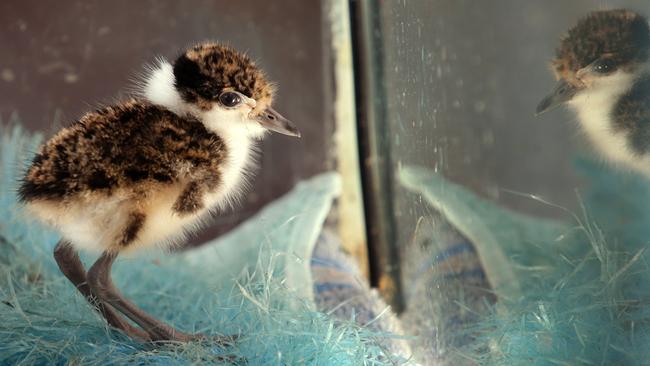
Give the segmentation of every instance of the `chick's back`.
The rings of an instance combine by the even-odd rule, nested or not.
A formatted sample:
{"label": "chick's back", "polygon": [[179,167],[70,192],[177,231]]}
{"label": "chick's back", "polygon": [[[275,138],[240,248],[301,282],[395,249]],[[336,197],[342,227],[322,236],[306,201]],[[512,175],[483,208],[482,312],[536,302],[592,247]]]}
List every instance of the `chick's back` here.
{"label": "chick's back", "polygon": [[[34,158],[19,188],[19,196],[23,202],[38,200],[65,200],[81,193],[91,192],[108,195],[118,189],[144,192],[153,188],[191,178],[197,171],[213,168],[216,161],[223,161],[225,154],[223,143],[218,136],[208,131],[202,123],[189,117],[181,117],[162,107],[136,100],[131,100],[118,105],[106,107],[87,114],[58,133],[43,145]],[[215,176],[219,171],[212,171]]]}

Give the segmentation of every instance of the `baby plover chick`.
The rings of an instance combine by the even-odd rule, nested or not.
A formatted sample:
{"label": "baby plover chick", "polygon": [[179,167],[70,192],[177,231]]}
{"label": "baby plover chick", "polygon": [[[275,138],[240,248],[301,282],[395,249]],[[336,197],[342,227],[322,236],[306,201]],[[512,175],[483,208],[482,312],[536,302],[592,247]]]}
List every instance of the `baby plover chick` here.
{"label": "baby plover chick", "polygon": [[632,11],[619,9],[615,10],[592,12],[578,22],[561,41],[556,51],[556,57],[552,62],[552,68],[558,81],[554,91],[540,102],[536,113],[540,114],[562,103],[567,103],[577,114],[580,125],[597,150],[609,161],[650,176],[650,30],[646,17]]}
{"label": "baby plover chick", "polygon": [[[150,316],[129,301],[116,289],[111,280],[111,267],[119,253],[155,246],[167,247],[181,239],[215,209],[222,208],[241,195],[255,142],[269,130],[292,136],[301,136],[295,126],[272,108],[274,88],[259,68],[245,55],[229,47],[214,43],[204,43],[191,48],[178,57],[172,65],[162,59],[144,80],[142,97],[99,109],[85,115],[47,141],[38,151],[19,188],[19,197],[33,215],[59,230],[63,237],[54,250],[54,257],[62,272],[101,313],[111,325],[133,337],[151,341],[186,341],[199,337],[181,332]],[[78,257],[77,249],[92,250],[102,254],[87,272]],[[130,324],[124,317],[134,322],[139,328]]]}

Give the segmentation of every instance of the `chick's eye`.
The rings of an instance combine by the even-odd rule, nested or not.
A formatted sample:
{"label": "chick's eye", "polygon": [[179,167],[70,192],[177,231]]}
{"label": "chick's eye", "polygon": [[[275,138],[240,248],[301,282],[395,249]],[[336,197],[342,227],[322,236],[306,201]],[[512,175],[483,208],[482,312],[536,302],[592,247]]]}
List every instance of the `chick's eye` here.
{"label": "chick's eye", "polygon": [[601,59],[594,63],[592,67],[594,71],[598,73],[605,74],[613,71],[615,67],[614,61],[610,59]]}
{"label": "chick's eye", "polygon": [[219,97],[219,99],[220,103],[226,107],[234,107],[238,105],[242,102],[240,95],[234,92],[223,92]]}

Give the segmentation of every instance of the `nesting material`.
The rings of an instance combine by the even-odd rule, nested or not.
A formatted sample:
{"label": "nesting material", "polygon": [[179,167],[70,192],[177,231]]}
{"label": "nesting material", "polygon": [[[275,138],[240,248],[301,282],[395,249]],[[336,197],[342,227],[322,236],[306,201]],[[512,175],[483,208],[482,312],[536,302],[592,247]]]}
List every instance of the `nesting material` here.
{"label": "nesting material", "polygon": [[[558,222],[527,216],[501,208],[446,180],[440,175],[422,168],[405,168],[399,175],[405,187],[421,195],[476,248],[485,271],[498,297],[497,304],[477,322],[465,325],[461,332],[477,334],[472,341],[447,351],[472,364],[497,365],[643,365],[649,363],[650,277],[646,246],[650,239],[650,185],[643,178],[620,172],[588,160],[579,160],[578,168],[592,183],[580,198],[584,204],[583,212],[576,213],[566,212],[567,220]],[[531,196],[542,204],[550,204]],[[454,337],[452,333],[441,337]],[[476,307],[470,303],[465,308]]]}
{"label": "nesting material", "polygon": [[148,259],[122,259],[115,265],[115,282],[132,298],[147,311],[185,331],[209,334],[239,334],[239,339],[232,347],[223,348],[206,343],[171,344],[157,347],[138,343],[107,327],[105,323],[59,272],[52,257],[52,249],[58,238],[55,234],[31,221],[15,204],[15,185],[25,162],[29,159],[42,139],[16,127],[0,129],[0,343],[0,364],[117,364],[283,364],[344,365],[373,364],[393,364],[373,332],[352,322],[338,321],[315,310],[309,264],[309,257],[332,201],[339,191],[338,176],[326,173],[303,183],[233,232],[201,248],[170,256],[150,254]]}
{"label": "nesting material", "polygon": [[388,351],[387,355],[394,364],[403,364],[409,361],[415,362],[409,342],[414,342],[415,337],[405,336],[399,319],[381,297],[376,289],[371,289],[368,282],[363,276],[354,258],[342,251],[340,243],[336,234],[328,230],[324,230],[317,242],[311,257],[311,272],[313,277],[314,299],[318,310],[330,314],[337,319],[344,321],[351,321],[376,333],[378,342]]}

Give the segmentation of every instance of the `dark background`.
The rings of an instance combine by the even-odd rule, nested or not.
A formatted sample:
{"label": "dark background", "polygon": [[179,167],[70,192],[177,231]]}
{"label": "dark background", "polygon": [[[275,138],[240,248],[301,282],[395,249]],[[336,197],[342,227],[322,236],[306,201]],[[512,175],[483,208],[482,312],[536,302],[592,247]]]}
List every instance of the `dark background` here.
{"label": "dark background", "polygon": [[241,208],[217,218],[214,225],[205,231],[197,241],[205,240],[229,229],[258,210],[261,206],[286,192],[298,181],[330,167],[327,159],[333,123],[331,73],[328,32],[324,32],[321,2],[297,0],[265,1],[125,1],[0,1],[0,118],[1,122],[19,121],[31,130],[44,132],[46,138],[100,103],[111,103],[126,95],[134,77],[142,73],[146,64],[161,56],[171,61],[186,47],[204,40],[222,41],[249,53],[279,87],[275,107],[298,125],[302,133],[300,141],[273,133],[263,143],[259,169],[254,186]]}

